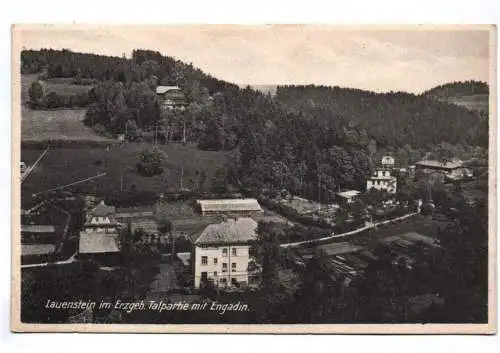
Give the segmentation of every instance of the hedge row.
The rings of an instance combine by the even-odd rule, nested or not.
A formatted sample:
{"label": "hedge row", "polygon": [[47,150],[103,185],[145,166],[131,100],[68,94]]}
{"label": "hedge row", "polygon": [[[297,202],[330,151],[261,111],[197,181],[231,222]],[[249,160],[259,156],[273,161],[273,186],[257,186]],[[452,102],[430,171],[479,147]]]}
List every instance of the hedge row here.
{"label": "hedge row", "polygon": [[77,140],[57,139],[46,139],[44,140],[25,140],[21,141],[21,148],[38,149],[42,150],[48,147],[52,149],[63,148],[80,148],[99,147],[103,147],[109,145],[114,145],[119,143],[115,140],[89,140],[81,139]]}
{"label": "hedge row", "polygon": [[291,207],[282,204],[263,197],[257,200],[265,207],[280,214],[285,217],[291,220],[307,226],[316,227],[324,229],[332,229],[331,225],[325,221],[321,219],[316,219],[310,216],[305,215],[301,214]]}
{"label": "hedge row", "polygon": [[119,207],[129,207],[145,205],[150,205],[154,203],[158,200],[158,195],[155,191],[147,190],[142,191],[124,192],[112,192],[105,195],[105,203]]}

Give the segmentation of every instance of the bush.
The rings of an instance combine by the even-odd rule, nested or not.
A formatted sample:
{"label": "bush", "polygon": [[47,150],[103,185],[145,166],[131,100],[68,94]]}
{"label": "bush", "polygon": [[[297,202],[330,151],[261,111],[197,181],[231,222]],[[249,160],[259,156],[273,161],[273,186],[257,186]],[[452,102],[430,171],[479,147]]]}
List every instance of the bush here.
{"label": "bush", "polygon": [[100,124],[96,124],[92,126],[92,129],[98,134],[104,136],[107,132],[106,128],[102,125]]}
{"label": "bush", "polygon": [[164,158],[161,152],[155,148],[151,149],[147,148],[142,151],[138,157],[139,161],[137,164],[137,171],[140,175],[147,176],[152,176],[161,174],[163,171],[162,163],[164,162]]}

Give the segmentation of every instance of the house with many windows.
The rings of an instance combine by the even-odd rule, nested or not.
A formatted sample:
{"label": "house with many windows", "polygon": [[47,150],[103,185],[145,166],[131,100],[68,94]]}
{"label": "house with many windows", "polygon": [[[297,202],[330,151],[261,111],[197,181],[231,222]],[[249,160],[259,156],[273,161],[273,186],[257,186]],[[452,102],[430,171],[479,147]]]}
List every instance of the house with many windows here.
{"label": "house with many windows", "polygon": [[193,248],[191,256],[194,274],[194,285],[196,289],[202,287],[210,282],[216,287],[243,287],[249,285],[253,285],[258,283],[259,273],[252,270],[253,264],[250,254],[250,242],[256,239],[257,222],[251,218],[226,219],[218,223],[211,224],[205,227],[199,232],[194,233],[191,237],[193,244]]}
{"label": "house with many windows", "polygon": [[376,168],[371,177],[367,178],[366,190],[369,191],[372,189],[374,189],[392,194],[396,193],[397,189],[397,178],[394,174],[395,161],[393,157],[389,156],[382,157],[380,166]]}

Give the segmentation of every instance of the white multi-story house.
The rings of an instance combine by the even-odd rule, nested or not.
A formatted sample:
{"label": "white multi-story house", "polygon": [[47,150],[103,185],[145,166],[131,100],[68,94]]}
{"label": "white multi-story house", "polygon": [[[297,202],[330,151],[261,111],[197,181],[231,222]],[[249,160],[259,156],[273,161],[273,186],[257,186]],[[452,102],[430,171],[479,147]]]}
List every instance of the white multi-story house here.
{"label": "white multi-story house", "polygon": [[367,191],[374,189],[385,192],[394,194],[397,190],[397,178],[393,174],[395,162],[394,158],[390,156],[384,156],[381,161],[381,167],[376,169],[371,177],[367,179],[367,185],[366,187]]}
{"label": "white multi-story house", "polygon": [[192,260],[194,275],[194,284],[195,288],[200,288],[205,283],[212,282],[216,287],[241,286],[257,284],[259,275],[252,270],[252,261],[249,253],[251,241],[256,239],[257,222],[251,218],[246,218],[228,219],[219,223],[207,225],[201,232],[192,236],[193,241]]}

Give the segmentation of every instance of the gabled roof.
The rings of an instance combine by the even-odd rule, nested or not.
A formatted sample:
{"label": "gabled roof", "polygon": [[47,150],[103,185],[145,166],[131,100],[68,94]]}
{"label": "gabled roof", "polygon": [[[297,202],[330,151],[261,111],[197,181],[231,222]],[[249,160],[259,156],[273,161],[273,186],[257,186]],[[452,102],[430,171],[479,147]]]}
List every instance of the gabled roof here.
{"label": "gabled roof", "polygon": [[115,206],[111,206],[105,205],[104,201],[101,201],[96,207],[89,212],[90,215],[95,216],[101,217],[108,216],[115,213]]}
{"label": "gabled roof", "polygon": [[223,212],[246,211],[262,211],[261,207],[256,199],[219,199],[215,200],[198,200],[197,202],[200,206],[202,212]]}
{"label": "gabled roof", "polygon": [[211,224],[204,228],[198,236],[194,234],[192,235],[197,239],[193,239],[195,245],[223,244],[246,243],[256,239],[257,222],[251,218],[245,218],[229,219],[220,223]]}
{"label": "gabled roof", "polygon": [[177,86],[157,86],[156,89],[156,93],[159,94],[163,94],[173,90],[179,90],[180,92],[180,88]]}

